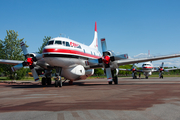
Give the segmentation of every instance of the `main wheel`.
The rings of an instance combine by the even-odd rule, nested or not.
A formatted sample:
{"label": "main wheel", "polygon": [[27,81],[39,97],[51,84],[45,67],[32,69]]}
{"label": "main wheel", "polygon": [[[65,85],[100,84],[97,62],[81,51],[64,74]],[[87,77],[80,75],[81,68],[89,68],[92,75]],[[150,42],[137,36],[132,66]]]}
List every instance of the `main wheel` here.
{"label": "main wheel", "polygon": [[145,78],[148,79],[148,77]]}
{"label": "main wheel", "polygon": [[116,76],[113,78],[114,84],[118,84],[118,77]]}
{"label": "main wheel", "polygon": [[55,87],[58,87],[58,80],[55,80]]}
{"label": "main wheel", "polygon": [[51,78],[47,78],[47,85],[51,85]]}
{"label": "main wheel", "polygon": [[42,81],[42,85],[46,85],[46,78],[43,77],[41,83]]}
{"label": "main wheel", "polygon": [[107,82],[110,84],[112,84],[112,81]]}

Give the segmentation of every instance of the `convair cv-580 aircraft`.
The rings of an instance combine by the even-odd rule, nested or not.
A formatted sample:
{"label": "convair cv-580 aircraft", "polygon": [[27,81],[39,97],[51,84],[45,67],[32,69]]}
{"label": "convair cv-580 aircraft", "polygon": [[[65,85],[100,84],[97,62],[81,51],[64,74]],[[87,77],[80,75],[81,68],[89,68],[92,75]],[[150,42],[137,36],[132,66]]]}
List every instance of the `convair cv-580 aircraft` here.
{"label": "convair cv-580 aircraft", "polygon": [[164,69],[163,64],[164,66],[164,62],[163,61],[160,67],[153,67],[153,64],[150,62],[145,62],[144,64],[143,62],[141,69],[140,70],[136,69],[135,65],[133,63],[133,67],[130,69],[125,69],[119,68],[119,70],[126,71],[132,71],[132,75],[133,79],[136,79],[137,77],[137,72],[139,72],[139,78],[142,72],[147,80],[149,76],[152,75],[152,72],[159,72],[159,78],[162,78],[163,80],[163,72],[166,71],[164,72],[169,72],[171,70],[176,70],[180,69],[180,68],[174,68],[168,69]]}
{"label": "convair cv-580 aircraft", "polygon": [[[42,54],[32,53],[28,53],[28,52],[23,41],[21,44],[21,47],[25,56],[26,60],[25,61],[9,60],[4,60],[0,59],[0,63],[3,64],[7,64],[16,65],[12,67],[12,71],[15,71],[25,66],[29,66],[32,72],[35,81],[38,81],[39,79],[38,75],[42,74],[42,70],[44,73],[45,77],[42,78],[42,85],[47,85],[51,84],[51,73],[52,69],[56,69],[56,75],[55,86],[57,87],[61,87],[62,86],[62,82],[61,77],[62,76],[66,79],[70,80],[71,85],[73,81],[78,80],[85,79],[90,76],[93,75],[95,67],[96,68],[104,68],[106,73],[107,79],[109,84],[113,84],[111,83],[114,82],[114,84],[118,84],[117,74],[118,72],[118,67],[121,65],[131,64],[143,62],[150,61],[165,59],[171,58],[180,57],[180,54],[175,54],[169,55],[150,58],[132,59],[128,59],[128,55],[127,54],[115,55],[112,51],[107,49],[105,39],[101,39],[101,45],[103,54],[101,56],[101,54],[98,49],[98,44],[97,25],[95,21],[94,41],[88,46],[75,41],[68,38],[61,37],[57,37],[49,40],[47,44],[44,48]],[[116,71],[116,74],[114,74],[114,71]]]}

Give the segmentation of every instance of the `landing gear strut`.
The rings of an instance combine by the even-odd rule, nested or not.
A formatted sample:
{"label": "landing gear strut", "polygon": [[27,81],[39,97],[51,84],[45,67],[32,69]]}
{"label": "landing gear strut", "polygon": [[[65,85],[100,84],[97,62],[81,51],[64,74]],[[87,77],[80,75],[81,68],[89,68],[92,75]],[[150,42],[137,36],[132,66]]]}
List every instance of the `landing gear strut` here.
{"label": "landing gear strut", "polygon": [[111,71],[112,75],[112,79],[113,77],[112,81],[107,82],[110,84],[112,84],[113,81],[115,83],[113,84],[118,84],[118,76],[115,76],[114,74],[114,70]]}

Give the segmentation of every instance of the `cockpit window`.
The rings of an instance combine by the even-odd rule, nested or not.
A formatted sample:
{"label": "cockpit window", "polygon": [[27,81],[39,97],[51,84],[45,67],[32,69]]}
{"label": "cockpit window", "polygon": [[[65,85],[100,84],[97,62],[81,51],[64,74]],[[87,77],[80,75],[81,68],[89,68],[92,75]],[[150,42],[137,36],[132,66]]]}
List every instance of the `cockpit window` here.
{"label": "cockpit window", "polygon": [[55,45],[56,44],[62,45],[62,41],[55,41]]}
{"label": "cockpit window", "polygon": [[151,66],[151,64],[143,64],[143,66]]}
{"label": "cockpit window", "polygon": [[52,45],[54,42],[54,40],[50,41],[48,41],[47,45]]}

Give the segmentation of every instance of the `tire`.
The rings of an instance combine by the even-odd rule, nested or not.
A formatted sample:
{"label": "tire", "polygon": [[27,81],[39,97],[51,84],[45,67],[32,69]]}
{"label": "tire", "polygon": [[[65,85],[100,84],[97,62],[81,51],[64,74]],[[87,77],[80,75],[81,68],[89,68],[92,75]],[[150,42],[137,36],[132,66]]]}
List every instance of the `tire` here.
{"label": "tire", "polygon": [[148,79],[148,77],[145,78]]}
{"label": "tire", "polygon": [[118,84],[118,77],[116,76],[113,78],[114,84]]}
{"label": "tire", "polygon": [[51,78],[47,78],[47,85],[51,85]]}
{"label": "tire", "polygon": [[55,80],[55,87],[58,87],[58,80]]}
{"label": "tire", "polygon": [[42,81],[42,85],[46,85],[46,78],[43,77],[41,83]]}
{"label": "tire", "polygon": [[110,86],[112,83],[112,81],[111,81],[108,82]]}

